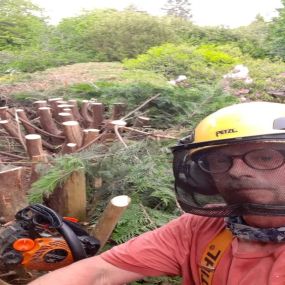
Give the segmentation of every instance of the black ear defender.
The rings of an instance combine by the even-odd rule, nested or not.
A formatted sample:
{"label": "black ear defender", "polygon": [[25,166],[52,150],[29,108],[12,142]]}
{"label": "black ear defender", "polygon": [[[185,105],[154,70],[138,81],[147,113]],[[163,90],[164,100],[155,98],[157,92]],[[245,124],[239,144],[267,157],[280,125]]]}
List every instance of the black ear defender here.
{"label": "black ear defender", "polygon": [[175,185],[185,192],[191,192],[198,193],[204,195],[214,195],[218,193],[218,192],[211,176],[211,175],[203,171],[199,166],[192,158],[190,152],[191,149],[189,141],[190,137],[186,137],[178,142],[177,146],[172,147],[173,159],[173,172],[175,180]]}

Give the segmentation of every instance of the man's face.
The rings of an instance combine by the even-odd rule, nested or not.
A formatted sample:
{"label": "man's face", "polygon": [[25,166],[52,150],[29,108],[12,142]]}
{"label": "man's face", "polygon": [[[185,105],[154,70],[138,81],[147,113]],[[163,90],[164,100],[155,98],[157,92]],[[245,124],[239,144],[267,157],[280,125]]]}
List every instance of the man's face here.
{"label": "man's face", "polygon": [[[269,143],[248,143],[246,144],[242,144],[218,148],[214,151],[218,154],[218,160],[212,161],[213,167],[220,164],[222,165],[228,163],[224,158],[232,157],[232,164],[228,171],[221,173],[211,173],[212,176],[217,188],[227,203],[227,204],[246,203],[255,203],[277,205],[285,205],[285,164],[281,162],[284,160],[282,153],[278,151],[283,149],[285,155],[285,144]],[[257,168],[266,168],[268,164],[272,168],[278,165],[279,167],[275,169],[255,169],[248,165],[253,161],[257,161],[259,164]],[[281,156],[274,157],[276,149]],[[247,153],[246,158],[241,156],[245,154]],[[247,159],[247,163],[243,161]]]}

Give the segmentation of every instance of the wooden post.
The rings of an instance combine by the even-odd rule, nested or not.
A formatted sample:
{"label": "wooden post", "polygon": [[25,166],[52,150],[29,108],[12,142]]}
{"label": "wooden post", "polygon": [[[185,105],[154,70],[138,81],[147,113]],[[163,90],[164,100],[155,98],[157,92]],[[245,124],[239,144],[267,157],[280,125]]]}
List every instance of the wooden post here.
{"label": "wooden post", "polygon": [[103,121],[103,117],[104,107],[102,103],[92,103],[91,105],[93,117],[93,122],[92,124],[93,128],[99,129]]}
{"label": "wooden post", "polygon": [[114,120],[118,120],[125,115],[126,105],[125,103],[114,103],[113,106],[112,115],[111,119]]}
{"label": "wooden post", "polygon": [[67,143],[76,143],[79,149],[81,147],[83,139],[82,136],[81,130],[78,122],[76,121],[66,121],[68,122],[63,122],[62,124],[64,128],[64,133],[66,137]]}
{"label": "wooden post", "polygon": [[86,196],[86,185],[85,174],[83,170],[81,171],[77,171],[73,172],[67,180],[62,188],[57,188],[54,192],[50,197],[48,204],[50,207],[63,216],[70,216],[75,217],[82,221],[86,220],[86,207],[87,203]]}
{"label": "wooden post", "polygon": [[14,215],[15,215],[17,211],[27,206],[26,196],[23,189],[22,172],[22,167],[17,167],[8,170],[4,170],[0,171],[0,186],[1,184],[0,191],[0,216],[4,217],[5,221],[10,221],[14,219]]}
{"label": "wooden post", "polygon": [[49,107],[41,107],[38,109],[40,120],[40,122],[43,129],[48,132],[55,135],[60,135],[61,133],[61,132],[57,127],[52,117],[51,112],[51,108]]}
{"label": "wooden post", "polygon": [[86,129],[84,130],[83,131],[83,146],[88,144],[88,143],[92,141],[97,137],[99,136],[99,129]]}
{"label": "wooden post", "polygon": [[111,234],[119,220],[122,215],[128,206],[131,200],[129,196],[124,195],[120,195],[122,196],[117,196],[111,199],[111,200],[108,204],[102,215],[99,219],[95,227],[91,230],[91,234],[97,238],[100,242],[100,248],[104,247]]}
{"label": "wooden post", "polygon": [[[31,124],[27,116],[26,115],[25,111],[22,109],[16,109],[16,113],[20,119],[24,119],[22,120],[26,121]],[[24,128],[28,134],[34,134],[36,133],[35,129],[28,124],[24,122],[21,122]]]}

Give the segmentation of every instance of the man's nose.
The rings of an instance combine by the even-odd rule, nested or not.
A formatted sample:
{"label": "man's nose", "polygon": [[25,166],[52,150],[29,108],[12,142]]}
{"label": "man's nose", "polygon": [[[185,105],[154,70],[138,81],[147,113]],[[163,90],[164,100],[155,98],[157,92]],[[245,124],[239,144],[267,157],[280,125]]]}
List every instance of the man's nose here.
{"label": "man's nose", "polygon": [[230,176],[235,177],[246,176],[250,176],[253,169],[245,163],[241,157],[234,157],[233,160],[232,165],[228,172]]}

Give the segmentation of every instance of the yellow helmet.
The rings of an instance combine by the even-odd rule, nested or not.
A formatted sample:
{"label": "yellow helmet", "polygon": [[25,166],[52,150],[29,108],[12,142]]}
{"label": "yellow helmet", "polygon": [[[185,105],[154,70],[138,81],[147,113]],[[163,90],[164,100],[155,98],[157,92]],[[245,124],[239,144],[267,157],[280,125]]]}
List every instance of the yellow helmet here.
{"label": "yellow helmet", "polygon": [[246,103],[238,104],[223,108],[212,114],[207,117],[199,123],[195,130],[194,139],[193,143],[197,143],[211,141],[218,141],[228,139],[239,139],[272,134],[285,134],[285,104],[266,102],[252,102],[250,103]]}

